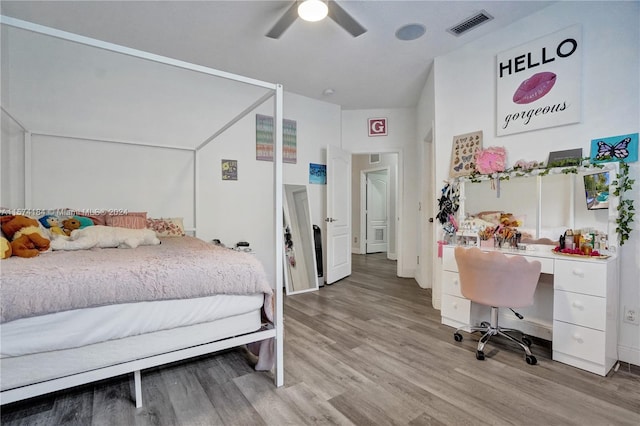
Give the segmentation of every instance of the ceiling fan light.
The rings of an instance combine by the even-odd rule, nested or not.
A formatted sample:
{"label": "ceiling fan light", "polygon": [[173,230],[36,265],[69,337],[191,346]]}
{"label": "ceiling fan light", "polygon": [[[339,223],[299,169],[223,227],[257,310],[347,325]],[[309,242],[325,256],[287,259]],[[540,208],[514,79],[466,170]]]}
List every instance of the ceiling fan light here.
{"label": "ceiling fan light", "polygon": [[298,7],[298,13],[299,17],[307,21],[314,22],[319,21],[323,19],[327,16],[328,12],[327,4],[322,1],[318,0],[304,0]]}

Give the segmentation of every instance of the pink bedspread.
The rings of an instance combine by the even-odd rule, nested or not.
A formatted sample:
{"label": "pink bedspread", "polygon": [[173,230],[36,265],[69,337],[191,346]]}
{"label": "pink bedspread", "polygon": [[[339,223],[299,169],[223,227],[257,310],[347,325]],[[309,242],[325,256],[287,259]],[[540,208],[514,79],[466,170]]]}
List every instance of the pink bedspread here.
{"label": "pink bedspread", "polygon": [[[163,238],[160,246],[141,246],[134,249],[119,249],[115,248],[48,252],[31,259],[14,257],[3,260],[0,264],[1,294],[1,322],[62,311],[112,304],[158,300],[194,298],[220,294],[249,294],[262,293],[266,295],[265,308],[272,303],[272,291],[267,280],[262,264],[252,255],[215,246],[193,237],[186,236],[177,238]],[[268,317],[272,310],[265,309]]]}

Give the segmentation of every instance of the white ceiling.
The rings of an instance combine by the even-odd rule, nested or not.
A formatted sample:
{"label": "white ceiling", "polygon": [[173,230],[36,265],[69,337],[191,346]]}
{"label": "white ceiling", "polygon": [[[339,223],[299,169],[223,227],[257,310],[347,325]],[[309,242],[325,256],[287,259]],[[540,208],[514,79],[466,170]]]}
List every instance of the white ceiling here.
{"label": "white ceiling", "polygon": [[[341,105],[345,109],[393,108],[415,106],[434,58],[456,49],[474,39],[508,25],[549,5],[552,1],[413,1],[338,0],[339,4],[369,31],[355,39],[329,18],[314,24],[297,19],[277,41],[264,36],[293,2],[289,1],[4,1],[0,3],[1,14],[67,31],[142,50],[274,83],[282,83],[286,91]],[[495,18],[458,37],[450,34],[446,30],[483,9]],[[427,33],[415,41],[399,41],[394,35],[397,29],[408,23],[424,24]],[[327,87],[336,92],[331,96],[322,95]]]}

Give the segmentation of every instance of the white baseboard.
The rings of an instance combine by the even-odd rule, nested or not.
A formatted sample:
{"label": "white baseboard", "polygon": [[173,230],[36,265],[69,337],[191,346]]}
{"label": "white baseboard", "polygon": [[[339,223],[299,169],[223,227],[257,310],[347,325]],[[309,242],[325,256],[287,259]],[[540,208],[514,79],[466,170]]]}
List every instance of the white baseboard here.
{"label": "white baseboard", "polygon": [[362,254],[359,247],[352,247],[351,249],[351,253],[354,254]]}
{"label": "white baseboard", "polygon": [[626,362],[640,367],[640,349],[626,346],[618,345],[618,355],[619,361]]}

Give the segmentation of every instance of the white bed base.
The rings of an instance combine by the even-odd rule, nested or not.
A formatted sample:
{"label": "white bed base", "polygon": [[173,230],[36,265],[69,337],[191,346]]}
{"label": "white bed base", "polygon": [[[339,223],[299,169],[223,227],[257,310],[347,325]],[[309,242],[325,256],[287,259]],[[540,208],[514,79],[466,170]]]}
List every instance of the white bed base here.
{"label": "white bed base", "polygon": [[144,358],[96,369],[4,391],[0,393],[0,401],[3,405],[25,399],[89,383],[126,374],[133,373],[135,394],[134,399],[137,408],[142,407],[142,393],[141,374],[142,370],[219,351],[270,338],[276,338],[276,329],[270,329],[203,344]]}
{"label": "white bed base", "polygon": [[[0,397],[0,405],[124,374],[134,373],[136,407],[141,407],[141,370],[152,367],[270,338],[275,338],[275,369],[274,380],[277,387],[284,385],[283,332],[283,274],[282,267],[283,261],[282,220],[278,215],[274,215],[275,304],[274,329],[256,332],[191,347],[146,358],[76,374],[1,392]],[[282,156],[283,136],[282,129],[283,105],[283,88],[281,84],[274,84],[142,51],[62,31],[6,16],[0,14],[0,23],[29,31],[46,35],[171,66],[190,70],[268,89],[270,93],[257,100],[201,144],[194,150],[195,162],[194,172],[195,212],[198,212],[198,154],[201,149],[241,119],[270,98],[274,97],[274,211],[283,211],[282,192]],[[31,132],[14,119],[25,133],[25,208],[31,208],[31,157],[30,146]],[[128,144],[153,146],[154,145],[124,141],[112,141]],[[9,112],[1,108],[9,117],[13,118]],[[194,216],[194,228],[197,228],[197,223]],[[76,136],[66,135],[72,139]]]}

